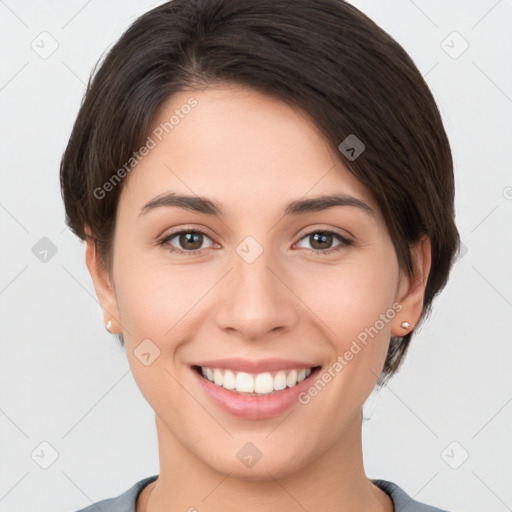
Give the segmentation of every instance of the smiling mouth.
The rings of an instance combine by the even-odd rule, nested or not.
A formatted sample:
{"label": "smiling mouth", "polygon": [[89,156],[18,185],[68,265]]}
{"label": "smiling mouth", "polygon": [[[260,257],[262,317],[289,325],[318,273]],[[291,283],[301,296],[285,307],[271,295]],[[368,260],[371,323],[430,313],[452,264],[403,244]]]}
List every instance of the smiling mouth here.
{"label": "smiling mouth", "polygon": [[254,373],[241,372],[233,370],[200,366],[193,366],[193,369],[203,378],[220,387],[238,394],[257,396],[267,396],[286,389],[295,387],[301,382],[308,378],[320,368],[320,366],[311,367],[306,369],[302,368],[274,371],[270,372]]}

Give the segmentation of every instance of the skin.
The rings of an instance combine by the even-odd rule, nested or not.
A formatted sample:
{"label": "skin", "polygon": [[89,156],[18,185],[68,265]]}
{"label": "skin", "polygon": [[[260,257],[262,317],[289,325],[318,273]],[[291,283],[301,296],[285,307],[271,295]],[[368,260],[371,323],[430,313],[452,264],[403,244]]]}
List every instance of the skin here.
{"label": "skin", "polygon": [[[125,179],[117,210],[112,275],[102,271],[94,243],[86,243],[86,259],[106,320],[113,320],[112,333],[123,333],[130,367],[141,392],[155,412],[160,462],[159,478],[139,495],[136,512],[203,511],[316,511],[393,511],[392,499],[369,480],[364,473],[361,438],[362,406],[373,389],[383,366],[391,335],[405,335],[401,322],[407,319],[412,327],[419,321],[430,262],[430,244],[427,237],[412,250],[415,270],[411,280],[400,273],[396,255],[380,209],[370,191],[348,171],[307,116],[280,101],[241,86],[223,84],[219,87],[179,93],[170,99],[154,122],[155,128],[192,96],[199,102]],[[277,417],[255,420],[234,417],[213,404],[198,384],[189,366],[195,361],[234,357],[253,359],[276,357],[305,361],[329,367],[364,329],[370,326],[396,302],[403,307],[307,406],[298,403]],[[226,215],[218,217],[174,207],[162,207],[139,216],[142,207],[155,196],[171,191],[208,197],[220,203]],[[289,201],[333,193],[345,193],[360,199],[373,209],[374,216],[347,205],[296,216],[283,217],[283,208]],[[173,231],[202,228],[209,235],[199,240],[200,255],[174,254],[157,242]],[[159,348],[161,354],[147,367],[133,354],[138,344],[147,337]],[[251,235],[264,251],[251,265],[238,255],[236,247]],[[263,457],[249,469],[235,455],[249,441],[258,447]],[[337,238],[320,247],[309,234],[328,230],[350,238],[353,243],[333,252],[342,242]],[[166,247],[191,251],[175,237]],[[310,248],[322,249],[326,254],[314,254]]]}

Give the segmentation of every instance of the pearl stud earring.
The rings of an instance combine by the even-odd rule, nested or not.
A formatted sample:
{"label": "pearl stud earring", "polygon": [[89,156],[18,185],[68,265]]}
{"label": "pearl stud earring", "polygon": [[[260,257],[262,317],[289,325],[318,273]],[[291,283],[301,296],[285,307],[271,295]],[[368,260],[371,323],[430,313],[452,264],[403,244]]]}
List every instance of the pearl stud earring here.
{"label": "pearl stud earring", "polygon": [[110,329],[112,326],[112,321],[110,320],[109,319],[106,325],[106,329],[109,330],[110,330]]}
{"label": "pearl stud earring", "polygon": [[401,323],[401,327],[405,329],[407,329],[411,326],[410,325],[408,321],[404,321]]}

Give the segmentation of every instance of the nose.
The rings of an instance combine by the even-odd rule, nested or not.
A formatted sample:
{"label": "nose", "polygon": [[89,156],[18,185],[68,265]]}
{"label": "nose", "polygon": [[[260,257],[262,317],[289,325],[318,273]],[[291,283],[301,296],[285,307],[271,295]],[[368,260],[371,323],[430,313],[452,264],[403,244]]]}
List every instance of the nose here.
{"label": "nose", "polygon": [[298,300],[287,280],[286,274],[273,257],[270,250],[264,250],[256,260],[249,263],[235,252],[233,260],[233,267],[222,287],[218,296],[216,320],[219,327],[224,330],[235,331],[242,337],[253,342],[277,334],[281,335],[294,328],[299,319]]}

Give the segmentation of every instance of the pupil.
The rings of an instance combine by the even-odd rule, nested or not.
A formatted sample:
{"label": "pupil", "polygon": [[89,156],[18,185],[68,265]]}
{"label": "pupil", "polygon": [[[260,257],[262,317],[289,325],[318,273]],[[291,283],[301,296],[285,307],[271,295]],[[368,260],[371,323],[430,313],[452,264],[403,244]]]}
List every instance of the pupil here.
{"label": "pupil", "polygon": [[[191,250],[197,249],[201,247],[201,242],[200,237],[203,236],[199,233],[185,233],[180,236],[180,243],[184,248],[193,249]],[[192,246],[189,245],[192,244]]]}
{"label": "pupil", "polygon": [[[332,235],[327,233],[315,233],[313,236],[314,243],[311,244],[313,248],[320,249],[325,249],[325,243],[328,247],[332,241]],[[319,242],[320,243],[320,247],[315,247],[315,244]],[[321,244],[323,243],[324,245]]]}

